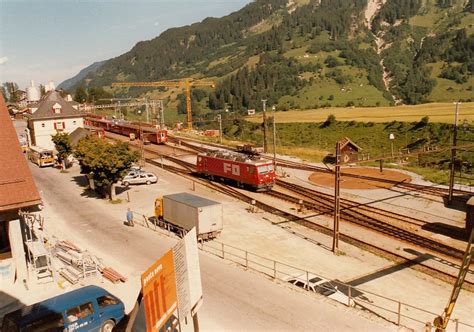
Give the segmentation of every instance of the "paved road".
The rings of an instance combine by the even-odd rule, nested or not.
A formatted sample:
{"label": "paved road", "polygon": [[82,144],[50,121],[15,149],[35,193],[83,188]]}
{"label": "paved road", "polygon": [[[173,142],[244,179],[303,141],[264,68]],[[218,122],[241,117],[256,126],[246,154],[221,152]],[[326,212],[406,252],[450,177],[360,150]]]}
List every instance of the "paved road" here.
{"label": "paved road", "polygon": [[[358,310],[345,308],[326,299],[299,292],[272,281],[258,274],[229,264],[217,258],[200,253],[200,259],[204,298],[204,303],[199,312],[201,330],[238,331],[288,330],[297,331],[397,331],[396,327],[380,320],[375,320]],[[75,179],[76,172],[64,174],[52,168],[40,169],[30,164],[36,183],[45,203],[46,229],[87,246],[95,254],[109,261],[114,259],[118,270],[126,271],[132,278],[126,287],[129,291],[128,303],[133,297],[133,291],[139,288],[138,276],[177,241],[139,227],[130,228],[123,225],[126,208],[125,204],[113,204],[85,195]]]}

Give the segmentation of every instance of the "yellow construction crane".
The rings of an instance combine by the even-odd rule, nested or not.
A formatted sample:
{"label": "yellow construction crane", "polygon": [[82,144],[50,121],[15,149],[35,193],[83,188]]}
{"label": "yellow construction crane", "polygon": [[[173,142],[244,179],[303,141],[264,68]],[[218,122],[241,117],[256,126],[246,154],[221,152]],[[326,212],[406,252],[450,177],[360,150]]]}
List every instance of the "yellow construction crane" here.
{"label": "yellow construction crane", "polygon": [[186,100],[187,122],[187,129],[190,130],[192,129],[192,121],[191,98],[191,92],[190,94],[191,87],[206,86],[214,87],[215,83],[211,81],[201,80],[194,80],[187,79],[183,80],[158,81],[152,82],[118,82],[112,83],[112,87],[176,87],[180,87],[185,88],[186,92]]}
{"label": "yellow construction crane", "polygon": [[458,276],[452,290],[450,297],[442,315],[435,318],[434,323],[437,332],[444,332],[448,324],[456,302],[460,292],[467,273],[468,273],[473,256],[474,226],[471,230],[470,235],[467,246],[464,256],[463,261],[460,268]]}

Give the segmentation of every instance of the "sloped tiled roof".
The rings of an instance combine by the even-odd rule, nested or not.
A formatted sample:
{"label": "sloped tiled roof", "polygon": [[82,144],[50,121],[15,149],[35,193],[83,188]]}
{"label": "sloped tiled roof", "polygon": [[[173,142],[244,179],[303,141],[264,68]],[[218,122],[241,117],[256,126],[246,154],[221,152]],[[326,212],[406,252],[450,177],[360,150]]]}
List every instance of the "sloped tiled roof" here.
{"label": "sloped tiled roof", "polygon": [[84,128],[79,127],[77,128],[69,134],[71,145],[73,146],[77,145],[80,140],[92,134],[90,131]]}
{"label": "sloped tiled roof", "polygon": [[[65,100],[60,96],[59,92],[52,90],[45,97],[37,106],[38,108],[29,118],[33,120],[38,119],[47,119],[74,117],[74,116],[79,117],[84,115],[72,107],[71,103],[70,103]],[[53,107],[57,102],[61,107],[61,112],[58,114],[54,113]]]}
{"label": "sloped tiled roof", "polygon": [[339,139],[340,146],[341,144],[341,149],[342,149],[349,144],[350,145],[351,145],[358,151],[362,150],[362,148],[361,148],[352,141],[347,137],[345,137],[340,140]]}
{"label": "sloped tiled roof", "polygon": [[26,160],[21,150],[17,135],[9,116],[3,97],[0,94],[0,212],[2,212],[34,206],[42,202]]}

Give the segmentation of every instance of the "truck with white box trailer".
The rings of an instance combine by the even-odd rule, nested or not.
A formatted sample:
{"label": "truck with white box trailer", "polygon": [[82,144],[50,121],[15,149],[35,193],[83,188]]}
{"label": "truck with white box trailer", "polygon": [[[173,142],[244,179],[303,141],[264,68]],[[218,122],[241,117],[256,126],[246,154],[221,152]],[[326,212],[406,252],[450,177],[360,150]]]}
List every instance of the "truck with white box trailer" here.
{"label": "truck with white box trailer", "polygon": [[188,193],[177,193],[164,196],[155,200],[155,215],[158,225],[175,231],[181,236],[196,226],[197,238],[203,240],[215,238],[219,235],[223,228],[223,209],[221,203]]}

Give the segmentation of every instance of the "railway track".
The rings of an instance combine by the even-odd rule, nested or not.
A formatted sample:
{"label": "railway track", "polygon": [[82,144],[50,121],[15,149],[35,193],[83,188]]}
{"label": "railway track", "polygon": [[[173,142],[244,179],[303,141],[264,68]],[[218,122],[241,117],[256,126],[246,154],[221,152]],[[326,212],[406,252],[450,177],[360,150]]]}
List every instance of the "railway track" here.
{"label": "railway track", "polygon": [[[341,172],[341,176],[350,177],[364,180],[381,182],[390,184],[396,187],[429,195],[439,197],[445,197],[449,194],[449,189],[430,186],[403,182],[387,179],[382,179],[374,177],[347,173],[345,172]],[[304,163],[292,161],[280,158],[276,158],[277,166],[314,172],[333,173],[333,170],[326,167],[308,165]],[[200,141],[188,138],[179,138],[173,137],[172,140],[180,140],[182,145],[184,145],[199,152],[206,152],[212,150],[201,146],[196,146],[195,144],[203,144],[221,149],[236,151],[234,148],[213,143],[201,142]],[[473,192],[464,190],[454,189],[453,192],[455,200],[467,201],[466,197],[474,194]],[[261,154],[262,158],[274,160],[272,158]],[[186,142],[194,142],[194,145]]]}
{"label": "railway track", "polygon": [[[350,210],[356,210],[362,213],[369,213],[384,218],[388,218],[397,222],[401,222],[418,227],[422,227],[429,223],[421,219],[382,209],[361,203],[342,198],[340,199],[341,205],[341,211]],[[333,212],[334,202],[334,196],[332,195],[319,192],[306,187],[301,186],[282,180],[277,179],[276,183],[281,187],[313,200],[318,200],[324,204],[329,208],[331,213]]]}
{"label": "railway track", "polygon": [[[465,252],[460,250],[416,234],[407,230],[382,221],[353,210],[349,209],[341,209],[341,220],[360,226],[410,244],[415,245],[450,258],[454,258],[461,261]],[[325,214],[332,214],[333,210],[329,204],[307,200],[303,202],[305,207],[317,212]],[[267,194],[280,199],[295,204],[299,204],[299,199],[291,195],[275,191],[271,191]]]}
{"label": "railway track", "polygon": [[[346,221],[385,235],[432,251],[442,255],[460,260],[462,260],[464,252],[452,247],[419,235],[412,231],[391,224],[390,221],[383,221],[380,219],[386,219],[409,224],[418,228],[426,224],[423,220],[410,217],[397,213],[363,205],[346,199],[341,199],[341,216],[342,220]],[[334,196],[318,192],[311,189],[280,180],[277,180],[277,185],[291,191],[297,195],[303,196],[309,199],[304,201],[304,206],[320,213],[325,214],[333,214]],[[301,201],[297,197],[272,190],[274,191],[264,193],[297,205]],[[195,169],[195,165],[172,156],[162,156],[168,160],[181,166],[189,171],[189,175]]]}
{"label": "railway track", "polygon": [[[160,155],[168,160],[181,166],[182,168],[169,165],[165,165],[151,158],[146,158],[146,162],[151,164],[181,175],[212,189],[250,204],[254,204],[262,210],[284,219],[288,222],[293,222],[306,227],[330,236],[333,231],[331,228],[320,225],[314,222],[283,210],[274,206],[255,199],[254,197],[244,193],[240,190],[221,183],[213,182],[207,179],[197,178],[193,175],[194,164],[179,159],[172,156],[166,156]],[[407,231],[400,231],[392,225],[382,224],[374,218],[365,216],[363,221],[356,221],[355,223],[360,224],[362,223],[364,227],[372,229],[400,240],[405,241],[420,247],[441,253],[444,256],[449,256],[457,260],[462,259],[462,251],[426,238],[421,237]],[[394,252],[341,232],[340,239],[345,242],[384,256],[398,262],[409,262],[412,260]],[[420,270],[432,275],[437,274],[440,279],[450,282],[456,281],[456,276],[447,272],[423,263],[417,262],[416,269]],[[304,201],[305,206],[314,206],[315,209],[319,209],[322,213],[331,213],[330,208],[326,205],[314,203],[316,202]],[[350,209],[359,204],[347,200],[348,207],[343,207],[343,217],[353,218],[353,213]],[[474,291],[474,283],[466,279],[465,286],[469,290]],[[310,192],[304,192],[306,188],[298,186],[297,193],[310,196]],[[294,197],[286,194],[285,199],[296,203]],[[157,152],[149,149],[145,148],[146,152],[159,155]],[[402,216],[402,215],[383,210],[386,214]],[[275,190],[269,193],[274,196]],[[448,261],[450,265],[454,263]],[[474,274],[470,270],[469,274]],[[371,206],[370,209],[376,209]]]}
{"label": "railway track", "polygon": [[[371,181],[391,184],[395,187],[439,197],[445,197],[449,194],[449,189],[431,186],[402,182],[388,179],[384,179],[363,175],[353,174],[345,172],[341,172],[341,176],[354,178]],[[315,172],[330,173],[334,173],[333,170],[323,167],[309,165],[277,158],[277,165],[284,167]],[[469,191],[453,189],[454,198],[458,199],[465,200],[464,196],[473,195],[474,193]],[[270,160],[272,158],[266,157]]]}
{"label": "railway track", "polygon": [[[221,183],[217,183],[206,179],[194,178],[191,174],[184,170],[174,168],[178,173],[184,176],[188,176],[193,180],[209,188],[249,204],[255,205],[262,210],[277,216],[289,222],[293,222],[324,234],[331,236],[333,231],[331,228],[317,224],[309,220],[283,210],[274,206],[255,199],[247,194],[244,193],[240,190]],[[388,258],[400,264],[409,264],[414,261],[401,255],[372,244],[368,242],[341,232],[340,240],[360,248]],[[452,283],[456,280],[458,274],[452,274],[437,268],[425,264],[414,259],[417,264],[413,264],[412,268],[437,277],[447,282]],[[474,283],[469,280],[465,280],[463,287],[470,291],[474,291]],[[150,163],[160,165],[152,160]],[[169,168],[173,172],[173,167]],[[469,274],[474,274],[470,270]]]}
{"label": "railway track", "polygon": [[[383,218],[387,218],[419,227],[427,223],[422,220],[409,217],[401,214],[363,205],[346,199],[341,199],[341,216],[342,220],[346,221],[385,235],[432,251],[442,255],[460,260],[462,260],[464,252],[452,247],[419,235],[409,230],[401,228],[370,215],[370,213]],[[280,180],[277,180],[278,185],[299,195],[302,195],[310,199],[303,202],[304,206],[320,213],[327,214],[333,214],[333,196],[317,192],[310,189]],[[285,194],[274,190],[264,193],[294,204],[298,204],[300,200],[293,195]],[[191,173],[194,168],[194,164],[186,162],[174,157],[166,156],[167,159],[187,169]],[[231,187],[224,185],[227,188],[226,193],[232,192],[234,197],[236,191]],[[244,201],[249,201],[248,196]],[[206,183],[214,183],[210,181]]]}

